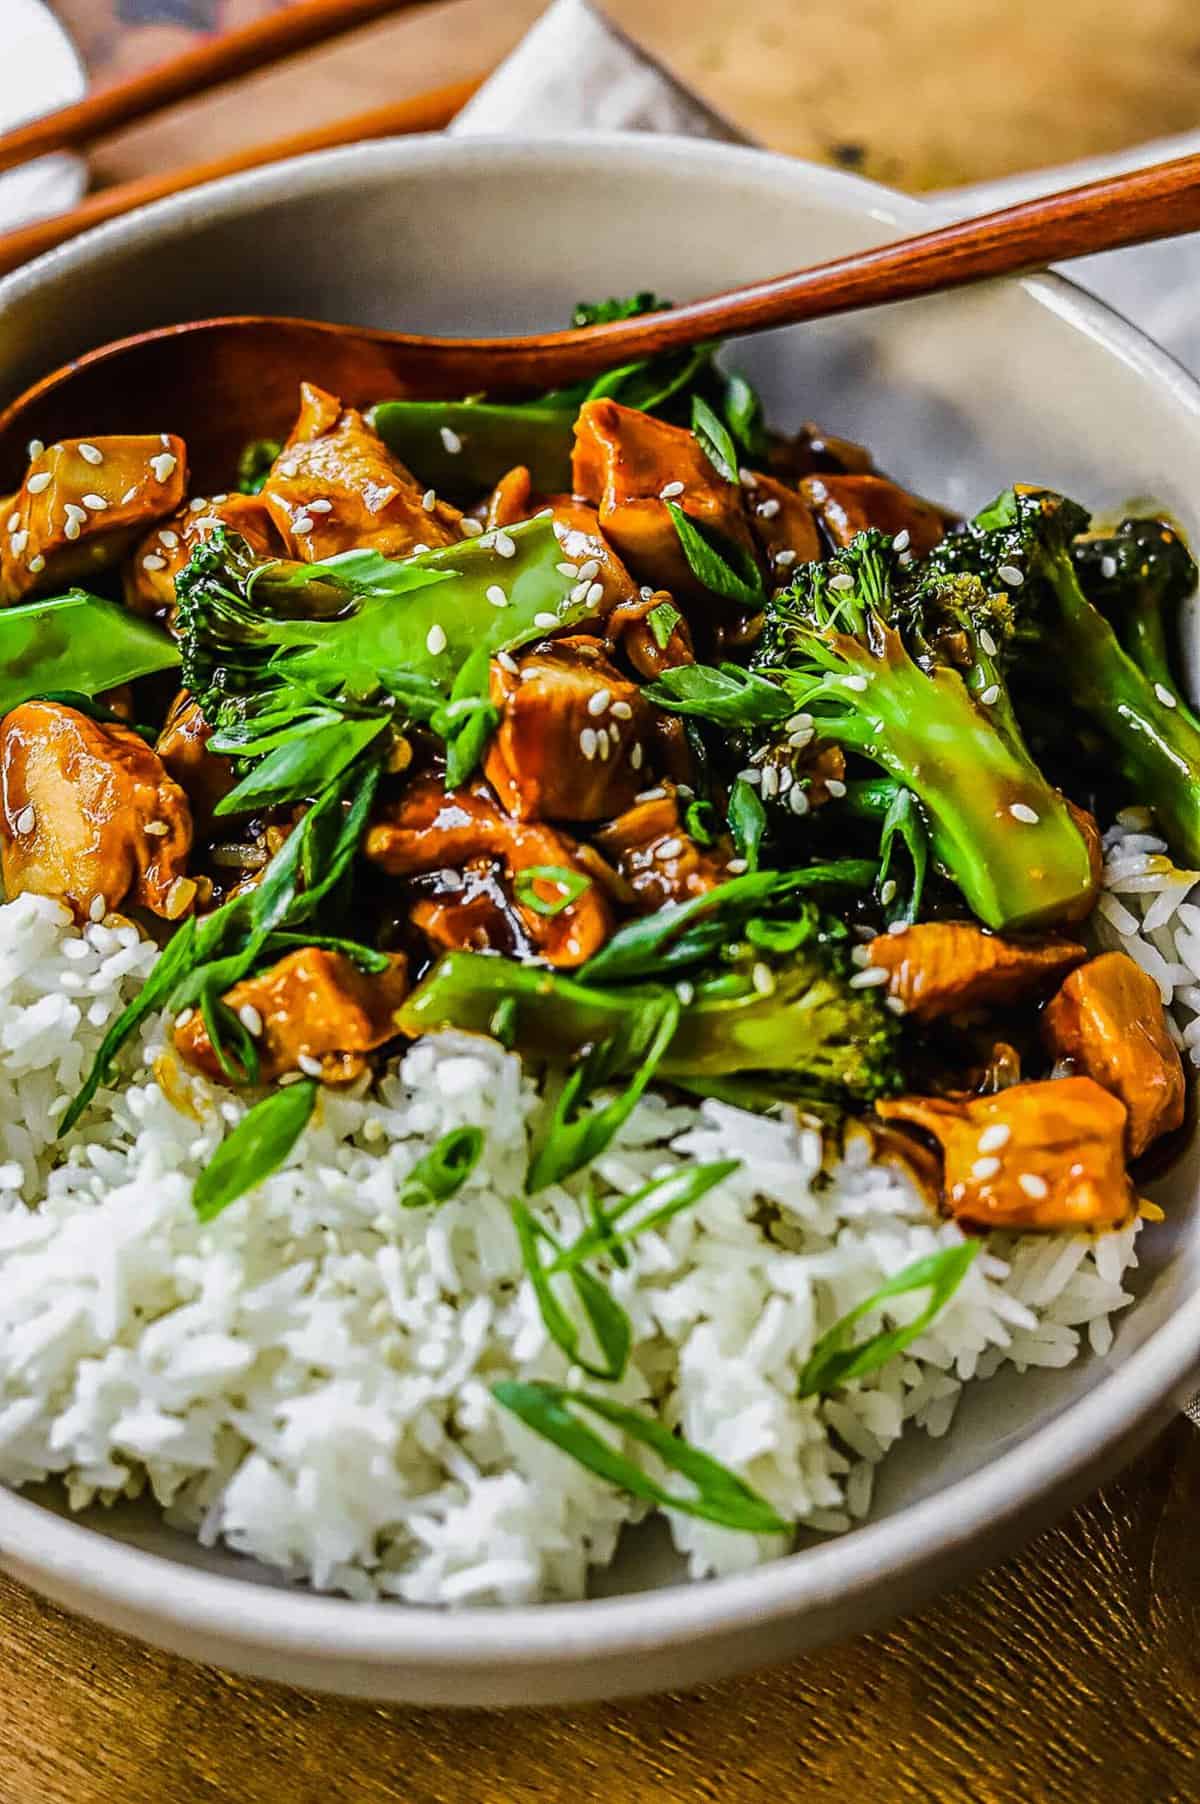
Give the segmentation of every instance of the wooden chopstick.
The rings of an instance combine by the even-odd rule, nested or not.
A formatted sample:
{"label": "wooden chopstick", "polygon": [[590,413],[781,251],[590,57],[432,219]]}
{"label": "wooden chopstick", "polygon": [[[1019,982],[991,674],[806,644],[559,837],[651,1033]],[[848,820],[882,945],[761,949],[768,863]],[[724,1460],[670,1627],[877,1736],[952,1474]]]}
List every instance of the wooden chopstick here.
{"label": "wooden chopstick", "polygon": [[430,0],[303,0],[285,10],[218,37],[157,66],[0,136],[0,172],[50,151],[80,147],[151,114],[383,16],[427,4]]}
{"label": "wooden chopstick", "polygon": [[28,224],[0,236],[0,274],[6,274],[32,258],[63,243],[87,229],[149,203],[223,177],[311,152],[371,139],[443,129],[478,89],[486,76],[480,75],[346,118],[203,163],[137,179],[99,191],[65,214]]}

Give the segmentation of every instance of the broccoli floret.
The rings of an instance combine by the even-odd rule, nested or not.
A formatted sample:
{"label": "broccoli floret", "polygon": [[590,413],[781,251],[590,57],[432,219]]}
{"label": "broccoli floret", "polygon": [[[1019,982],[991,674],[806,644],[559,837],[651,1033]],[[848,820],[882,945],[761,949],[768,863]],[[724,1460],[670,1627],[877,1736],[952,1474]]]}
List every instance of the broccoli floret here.
{"label": "broccoli floret", "polygon": [[1180,606],[1197,589],[1197,567],[1178,530],[1162,519],[1127,518],[1110,534],[1089,534],[1074,541],[1073,554],[1082,589],[1116,629],[1126,651],[1152,683],[1162,685],[1176,695],[1178,706],[1196,726],[1200,721],[1185,700],[1175,670],[1179,637]]}
{"label": "broccoli floret", "polygon": [[926,816],[934,855],[985,925],[1011,930],[1077,918],[1088,911],[1095,888],[1086,844],[1062,797],[1046,781],[1024,744],[1001,669],[1002,648],[1012,632],[1011,610],[1000,587],[985,584],[969,571],[902,564],[886,535],[871,529],[826,564],[808,564],[768,606],[766,629],[754,668],[784,686],[795,708],[812,715],[817,733],[872,761],[916,796]]}
{"label": "broccoli floret", "polygon": [[[1116,768],[1137,801],[1153,806],[1176,857],[1190,866],[1200,865],[1200,731],[1181,699],[1170,674],[1165,625],[1153,617],[1184,581],[1183,547],[1164,543],[1138,586],[1143,600],[1128,603],[1143,610],[1140,625],[1125,617],[1120,632],[1080,587],[1078,563],[1091,574],[1092,551],[1086,548],[1077,561],[1075,543],[1090,525],[1086,511],[1057,493],[1023,485],[1005,492],[973,521],[950,536],[931,554],[929,564],[948,570],[976,572],[987,585],[1009,589],[1018,621],[1009,647],[1015,670],[1037,684],[1049,671],[1059,673],[1072,702],[1107,740]],[[1134,576],[1146,566],[1144,523],[1130,523],[1140,530],[1116,535],[1133,541],[1122,555]],[[1121,558],[1109,551],[1118,562],[1111,579],[1097,559],[1098,599],[1117,605],[1116,579],[1122,568]]]}
{"label": "broccoli floret", "polygon": [[[866,1101],[900,1088],[898,1025],[872,989],[851,989],[844,951],[812,940],[798,949],[780,955],[755,945],[695,981],[691,998],[681,1009],[678,1028],[657,1070],[662,1077],[715,1078],[746,1072],[779,1072],[813,1095]],[[643,984],[602,987],[484,953],[447,953],[412,993],[397,1018],[401,1031],[415,1036],[445,1027],[487,1033],[502,1016],[511,1045],[524,1054],[559,1062],[571,1060],[602,1041],[621,1046],[623,1025],[663,991]]]}

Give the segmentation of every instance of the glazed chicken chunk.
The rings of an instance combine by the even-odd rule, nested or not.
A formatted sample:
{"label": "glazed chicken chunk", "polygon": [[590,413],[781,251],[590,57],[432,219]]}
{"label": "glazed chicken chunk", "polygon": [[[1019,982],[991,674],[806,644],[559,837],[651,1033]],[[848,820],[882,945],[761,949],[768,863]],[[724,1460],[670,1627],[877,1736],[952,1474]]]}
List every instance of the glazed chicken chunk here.
{"label": "glazed chicken chunk", "polygon": [[1056,939],[1022,941],[1003,938],[967,922],[928,922],[910,926],[902,933],[878,935],[869,945],[870,966],[888,972],[887,990],[916,1021],[927,1021],[952,1014],[1015,1003],[1049,988],[1088,956],[1083,945]]}
{"label": "glazed chicken chunk", "polygon": [[282,555],[284,547],[262,498],[234,493],[190,500],[165,522],[153,528],[134,548],[123,570],[124,601],[132,611],[149,616],[169,615],[176,601],[175,582],[198,544],[203,542],[220,526],[243,537],[255,554],[263,559]]}
{"label": "glazed chicken chunk", "polygon": [[704,893],[726,879],[726,860],[732,849],[728,842],[704,849],[684,830],[674,790],[664,785],[635,804],[594,836],[596,845],[613,864],[639,907],[650,912],[668,903],[684,901]]}
{"label": "glazed chicken chunk", "polygon": [[418,546],[433,549],[450,545],[462,538],[460,511],[425,490],[368,425],[362,415],[315,385],[303,383],[301,413],[262,490],[262,499],[291,556],[312,563],[350,549],[372,549],[386,557],[398,559],[411,555]]}
{"label": "glazed chicken chunk", "polygon": [[607,818],[629,806],[645,781],[646,748],[653,732],[651,712],[638,687],[611,664],[596,641],[573,639],[529,652],[517,659],[492,660],[491,697],[502,715],[485,757],[484,771],[508,813],[520,820],[592,821]]}
{"label": "glazed chicken chunk", "polygon": [[134,539],[152,522],[164,519],[179,507],[186,491],[186,449],[181,439],[165,434],[101,437],[91,440],[66,440],[48,446],[32,459],[20,491],[5,505],[4,530],[0,538],[0,605],[87,581],[122,558]]}
{"label": "glazed chicken chunk", "polygon": [[639,581],[685,596],[707,598],[685,558],[667,502],[673,499],[686,515],[753,559],[756,549],[746,518],[741,488],[720,475],[692,433],[606,398],[585,403],[577,419],[572,479],[578,496],[597,507],[601,529]]}
{"label": "glazed chicken chunk", "polygon": [[66,901],[78,920],[98,919],[127,902],[174,921],[192,905],[197,886],[185,873],[192,840],[192,820],[186,794],[168,774],[156,753],[132,730],[95,721],[67,706],[32,701],[10,712],[0,725],[0,864],[7,897],[29,892]]}
{"label": "glazed chicken chunk", "polygon": [[944,1165],[942,1196],[946,1211],[965,1226],[981,1230],[1039,1230],[1108,1229],[1120,1226],[1133,1215],[1136,1200],[1125,1167],[1124,1148],[1127,1114],[1124,1104],[1090,1077],[1082,1076],[1014,1085],[995,1094],[970,1097],[905,1096],[875,1105],[883,1120],[908,1122],[932,1135],[940,1144]]}
{"label": "glazed chicken chunk", "polygon": [[[387,805],[366,833],[365,856],[391,875],[405,877],[442,873],[440,895],[418,904],[411,917],[438,946],[507,949],[509,915],[529,948],[555,966],[580,966],[604,944],[613,927],[609,908],[597,886],[577,862],[573,840],[541,823],[517,821],[502,811],[486,784],[479,782],[449,793],[435,777],[415,781],[397,802]],[[575,897],[565,899],[557,872],[584,886]],[[462,912],[464,891],[488,904]],[[492,900],[489,896],[484,877],[493,881]],[[498,886],[489,865],[500,873]]]}
{"label": "glazed chicken chunk", "polygon": [[872,527],[894,536],[906,531],[909,535],[909,548],[917,556],[923,556],[944,537],[946,521],[939,509],[879,475],[815,475],[802,479],[799,491],[822,525],[833,546],[846,547],[857,533]]}
{"label": "glazed chicken chunk", "polygon": [[234,764],[230,759],[208,750],[212,732],[194,699],[184,690],[175,697],[154,747],[168,773],[186,793],[197,830],[206,830],[211,826],[215,807],[235,786],[236,777]]}
{"label": "glazed chicken chunk", "polygon": [[1155,1139],[1180,1127],[1185,1115],[1185,1082],[1181,1057],[1166,1032],[1164,1013],[1157,984],[1126,953],[1110,952],[1087,962],[1069,976],[1042,1016],[1043,1037],[1051,1055],[1090,1077],[1122,1101],[1128,1112],[1126,1135],[1128,1155],[1136,1159]]}
{"label": "glazed chicken chunk", "polygon": [[[260,1082],[270,1082],[296,1069],[332,1085],[352,1082],[365,1067],[367,1054],[396,1036],[395,1014],[408,992],[407,963],[402,954],[391,954],[386,972],[366,973],[343,953],[309,946],[293,952],[274,965],[235,985],[222,999],[256,1042]],[[217,1082],[228,1080],[198,1011],[176,1024],[175,1046],[187,1063]]]}

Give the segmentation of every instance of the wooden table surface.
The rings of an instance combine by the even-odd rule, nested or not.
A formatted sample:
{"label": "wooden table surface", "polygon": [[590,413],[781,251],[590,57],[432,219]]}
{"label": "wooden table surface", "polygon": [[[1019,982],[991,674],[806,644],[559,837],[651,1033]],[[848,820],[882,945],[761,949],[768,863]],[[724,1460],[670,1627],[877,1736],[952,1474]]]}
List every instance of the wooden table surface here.
{"label": "wooden table surface", "polygon": [[[1020,1556],[892,1630],[699,1693],[589,1709],[502,1715],[411,1711],[325,1699],[188,1665],[72,1618],[0,1579],[0,1804],[492,1804],[678,1804],[858,1800],[869,1804],[1190,1804],[1200,1796],[1196,1727],[1200,1688],[1200,1434],[1180,1420],[1134,1468]],[[863,166],[914,187],[988,175],[1137,140],[1148,117],[1164,132],[1200,121],[1200,10],[1185,0],[908,0],[903,9],[869,0],[769,0],[656,0],[653,8],[618,0],[610,8],[748,129],[782,147]],[[349,111],[490,65],[540,10],[539,0],[460,0],[305,60],[305,116]],[[98,77],[169,55],[199,30],[231,25],[270,11],[277,0],[57,0]],[[92,160],[99,181],[292,129],[295,72],[256,79],[253,96],[218,97],[126,135]]]}

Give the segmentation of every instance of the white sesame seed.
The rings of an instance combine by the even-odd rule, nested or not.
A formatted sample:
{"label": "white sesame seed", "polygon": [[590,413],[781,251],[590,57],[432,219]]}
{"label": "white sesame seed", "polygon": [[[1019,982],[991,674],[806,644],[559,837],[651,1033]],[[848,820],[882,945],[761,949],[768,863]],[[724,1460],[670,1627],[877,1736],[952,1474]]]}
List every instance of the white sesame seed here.
{"label": "white sesame seed", "polygon": [[567,561],[562,561],[555,565],[557,573],[573,581],[577,581],[580,576],[579,567],[574,563]]}
{"label": "white sesame seed", "polygon": [[638,592],[642,600],[651,600],[656,592],[650,585],[643,585]]}
{"label": "white sesame seed", "polygon": [[678,798],[685,802],[689,802],[695,799],[695,790],[689,785],[683,782],[676,782],[675,788]]}
{"label": "white sesame seed", "polygon": [[434,488],[430,487],[424,493],[422,497],[422,509],[427,512],[432,512],[436,506],[437,500],[436,492]]}
{"label": "white sesame seed", "polygon": [[88,911],[89,919],[94,923],[102,922],[107,912],[107,903],[103,894],[97,893],[90,901]]}
{"label": "white sesame seed", "polygon": [[296,477],[299,471],[299,466],[297,462],[293,460],[278,463],[278,471],[281,476],[290,479]]}
{"label": "white sesame seed", "polygon": [[29,560],[28,565],[29,571],[34,574],[40,574],[46,568],[46,560],[44,556],[39,553]]}
{"label": "white sesame seed", "polygon": [[39,494],[49,487],[52,480],[52,473],[48,471],[33,474],[28,478],[25,487],[30,494]]}
{"label": "white sesame seed", "polygon": [[836,574],[829,579],[828,587],[836,592],[848,592],[854,589],[854,580],[852,576],[845,572]]}
{"label": "white sesame seed", "polygon": [[885,967],[869,965],[864,969],[855,973],[848,981],[851,988],[860,989],[879,987],[888,983],[890,979],[890,973]]}
{"label": "white sesame seed", "polygon": [[161,484],[165,484],[174,472],[177,466],[178,459],[171,452],[161,452],[149,460],[150,467],[157,481]]}
{"label": "white sesame seed", "polygon": [[868,687],[868,680],[864,675],[854,674],[843,679],[845,687],[855,692],[861,693],[866,691]]}
{"label": "white sesame seed", "polygon": [[32,805],[26,805],[16,817],[14,824],[16,832],[20,835],[25,836],[32,834],[36,825],[36,814]]}
{"label": "white sesame seed", "polygon": [[90,464],[94,466],[100,465],[104,461],[102,452],[93,444],[82,442],[78,445],[79,455]]}
{"label": "white sesame seed", "polygon": [[1034,1199],[1044,1199],[1049,1193],[1049,1186],[1045,1179],[1036,1174],[1027,1172],[1019,1175],[1018,1184],[1025,1194]]}
{"label": "white sesame seed", "polygon": [[677,480],[669,482],[659,491],[660,499],[665,501],[676,498],[685,492],[685,484],[681,481]]}
{"label": "white sesame seed", "polygon": [[64,537],[70,541],[78,540],[81,533],[81,526],[79,521],[73,517],[68,517],[64,526]]}
{"label": "white sesame seed", "polygon": [[792,788],[789,798],[789,808],[798,817],[806,815],[810,810],[810,802],[806,792],[801,786],[797,785]]}
{"label": "white sesame seed", "polygon": [[498,554],[507,559],[515,556],[517,547],[512,537],[505,530],[501,530],[496,533],[495,540],[495,548]]}
{"label": "white sesame seed", "polygon": [[1001,1161],[996,1156],[988,1156],[976,1160],[971,1167],[971,1175],[978,1180],[987,1180],[997,1175],[1001,1168]]}
{"label": "white sesame seed", "polygon": [[593,557],[583,562],[579,567],[578,574],[580,580],[589,583],[596,579],[600,575],[601,567],[599,560]]}
{"label": "white sesame seed", "polygon": [[762,771],[757,767],[751,766],[743,769],[737,773],[739,779],[752,786],[757,787],[762,783]]}
{"label": "white sesame seed", "polygon": [[144,832],[151,837],[164,837],[168,835],[170,830],[168,823],[162,820],[153,820],[145,824]]}
{"label": "white sesame seed", "polygon": [[885,881],[880,890],[880,900],[884,907],[890,906],[895,899],[898,887],[896,880],[890,878]]}
{"label": "white sesame seed", "polygon": [[790,790],[795,780],[793,772],[790,767],[785,766],[780,770],[779,779],[779,795],[784,796]]}
{"label": "white sesame seed", "polygon": [[769,966],[759,961],[754,966],[751,973],[751,977],[754,989],[761,995],[770,996],[776,988],[775,978]]}
{"label": "white sesame seed", "polygon": [[430,546],[423,542],[419,542],[412,547],[409,555],[415,556],[430,552]]}
{"label": "white sesame seed", "polygon": [[500,650],[495,654],[497,663],[507,672],[512,675],[519,675],[519,666],[511,654],[504,650]]}
{"label": "white sesame seed", "polygon": [[505,608],[508,604],[509,598],[505,590],[499,584],[493,584],[488,587],[485,592],[487,600],[496,608]]}
{"label": "white sesame seed", "polygon": [[1155,685],[1155,694],[1163,705],[1172,709],[1177,706],[1176,698],[1164,684],[1158,681]]}
{"label": "white sesame seed", "polygon": [[1000,698],[1000,689],[998,684],[991,684],[979,694],[981,703],[987,706],[993,706]]}
{"label": "white sesame seed", "polygon": [[672,836],[659,842],[656,848],[656,857],[665,860],[677,857],[684,849],[684,843],[680,838]]}
{"label": "white sesame seed", "polygon": [[300,1053],[297,1058],[297,1064],[301,1073],[311,1078],[321,1078],[323,1068],[320,1060],[308,1053]]}
{"label": "white sesame seed", "polygon": [[175,1018],[175,1027],[178,1029],[185,1028],[195,1016],[195,1009],[191,1007],[185,1007]]}
{"label": "white sesame seed", "polygon": [[1014,565],[1003,565],[998,568],[997,574],[1002,582],[1011,587],[1021,587],[1024,582],[1024,573]]}
{"label": "white sesame seed", "polygon": [[[330,500],[323,498],[317,498],[307,503],[307,512],[315,514],[330,514],[333,510],[333,504]],[[227,497],[215,497],[214,501],[221,501]]]}
{"label": "white sesame seed", "polygon": [[27,449],[27,453],[28,457],[31,461],[41,456],[45,450],[44,442],[39,439],[35,438],[30,440]]}
{"label": "white sesame seed", "polygon": [[179,544],[179,537],[177,533],[168,529],[164,529],[159,532],[158,537],[160,543],[169,550],[175,550]]}
{"label": "white sesame seed", "polygon": [[604,597],[604,584],[598,580],[590,584],[585,599],[588,606],[594,608],[600,605]]}
{"label": "white sesame seed", "polygon": [[557,615],[550,612],[543,611],[536,614],[533,619],[533,624],[538,627],[551,629],[557,627],[559,623]]}
{"label": "white sesame seed", "polygon": [[985,628],[980,631],[978,636],[980,645],[985,654],[989,656],[995,656],[997,652],[997,644],[990,632]]}
{"label": "white sesame seed", "polygon": [[464,535],[470,538],[477,538],[482,535],[484,529],[481,522],[468,516],[463,518],[460,524]]}
{"label": "white sesame seed", "polygon": [[440,437],[444,450],[451,455],[458,455],[462,449],[462,441],[459,435],[451,428],[443,425],[440,429]]}
{"label": "white sesame seed", "polygon": [[601,762],[607,762],[610,751],[610,738],[608,733],[603,727],[597,730],[597,752]]}
{"label": "white sesame seed", "polygon": [[894,1014],[901,1016],[906,1013],[906,1004],[899,996],[890,995],[884,998],[885,1006]]}
{"label": "white sesame seed", "polygon": [[210,503],[206,498],[194,498],[188,503],[189,511],[194,512],[203,512],[209,507]]}
{"label": "white sesame seed", "polygon": [[641,769],[644,759],[643,745],[639,742],[635,742],[629,752],[629,762],[631,769],[636,771]]}
{"label": "white sesame seed", "polygon": [[1014,819],[1026,824],[1038,824],[1040,816],[1032,807],[1025,803],[1017,802],[1010,805],[1009,812]]}
{"label": "white sesame seed", "polygon": [[143,568],[153,572],[162,570],[167,567],[167,559],[157,554],[149,554],[142,558]]}
{"label": "white sesame seed", "polygon": [[764,799],[771,799],[777,794],[779,786],[779,771],[774,765],[765,765],[761,772],[761,794]]}
{"label": "white sesame seed", "polygon": [[911,535],[908,529],[903,529],[893,538],[893,549],[898,554],[909,549],[911,542]]}
{"label": "white sesame seed", "polygon": [[795,731],[814,728],[814,718],[812,714],[804,711],[797,713],[788,719],[786,725],[789,731]]}
{"label": "white sesame seed", "polygon": [[633,711],[631,704],[623,700],[617,700],[612,703],[611,712],[615,719],[626,721],[632,719]]}
{"label": "white sesame seed", "polygon": [[439,623],[435,622],[429,629],[426,636],[426,645],[429,652],[434,655],[438,655],[446,649],[447,643],[447,636],[443,626]]}
{"label": "white sesame seed", "polygon": [[1115,558],[1110,555],[1104,555],[1100,561],[1100,574],[1106,580],[1110,580],[1116,575],[1118,566]]}
{"label": "white sesame seed", "polygon": [[797,553],[792,549],[781,549],[774,554],[774,561],[777,566],[784,569],[792,567],[796,563]]}
{"label": "white sesame seed", "polygon": [[679,980],[675,986],[675,994],[680,1003],[685,1007],[691,1004],[694,999],[695,993],[694,985],[689,980]]}
{"label": "white sesame seed", "polygon": [[588,727],[584,727],[579,734],[579,741],[580,749],[584,758],[590,762],[595,759],[597,748],[597,735],[595,729]]}
{"label": "white sesame seed", "polygon": [[839,799],[845,796],[847,787],[843,780],[835,778],[827,778],[825,784],[825,788],[830,796]]}
{"label": "white sesame seed", "polygon": [[908,923],[901,921],[891,923],[888,927],[887,932],[892,936],[897,937],[906,934],[908,930]]}
{"label": "white sesame seed", "polygon": [[67,520],[81,525],[87,521],[87,513],[85,509],[73,503],[66,503],[64,510]]}
{"label": "white sesame seed", "polygon": [[308,513],[302,513],[292,522],[292,531],[297,536],[306,536],[314,532],[315,522]]}
{"label": "white sesame seed", "polygon": [[571,605],[579,605],[586,601],[590,586],[590,584],[586,579],[581,581],[572,588],[568,598]]}
{"label": "white sesame seed", "polygon": [[259,1010],[251,1003],[244,1003],[238,1010],[238,1018],[247,1033],[254,1038],[258,1038],[262,1036],[264,1025],[262,1016]]}
{"label": "white sesame seed", "polygon": [[638,793],[635,797],[635,801],[640,804],[663,799],[667,793],[663,787],[657,786]]}
{"label": "white sesame seed", "polygon": [[90,511],[94,512],[105,511],[109,505],[107,499],[94,492],[86,494],[82,497],[83,505]]}
{"label": "white sesame seed", "polygon": [[611,702],[611,691],[605,687],[594,692],[589,699],[587,706],[589,714],[596,716],[603,714]]}
{"label": "white sesame seed", "polygon": [[739,483],[746,488],[754,491],[758,486],[758,479],[752,470],[741,466],[738,471]]}
{"label": "white sesame seed", "polygon": [[863,944],[854,947],[850,953],[851,961],[857,969],[865,969],[872,964],[871,952],[869,945]]}
{"label": "white sesame seed", "polygon": [[998,1123],[987,1127],[980,1135],[978,1145],[981,1153],[992,1153],[1000,1150],[1010,1141],[1012,1129],[1006,1124]]}
{"label": "white sesame seed", "polygon": [[756,510],[757,516],[765,520],[771,520],[780,513],[780,503],[777,498],[771,497],[757,505]]}
{"label": "white sesame seed", "polygon": [[14,558],[20,557],[25,550],[28,542],[29,535],[27,531],[21,530],[12,534],[10,540],[10,547],[11,553]]}
{"label": "white sesame seed", "polygon": [[749,869],[748,862],[745,858],[736,857],[728,860],[725,868],[727,873],[731,875],[739,875],[744,873]]}

